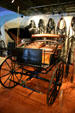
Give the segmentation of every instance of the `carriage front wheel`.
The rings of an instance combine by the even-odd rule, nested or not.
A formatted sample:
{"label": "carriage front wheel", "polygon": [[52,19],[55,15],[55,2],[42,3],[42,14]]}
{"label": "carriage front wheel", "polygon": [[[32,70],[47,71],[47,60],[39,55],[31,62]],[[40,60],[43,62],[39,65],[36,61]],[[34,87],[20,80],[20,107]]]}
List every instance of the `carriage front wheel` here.
{"label": "carriage front wheel", "polygon": [[12,88],[16,86],[17,84],[21,79],[21,75],[16,73],[17,71],[18,73],[20,69],[18,63],[17,65],[15,57],[7,57],[1,65],[0,68],[0,81],[2,85],[6,88]]}

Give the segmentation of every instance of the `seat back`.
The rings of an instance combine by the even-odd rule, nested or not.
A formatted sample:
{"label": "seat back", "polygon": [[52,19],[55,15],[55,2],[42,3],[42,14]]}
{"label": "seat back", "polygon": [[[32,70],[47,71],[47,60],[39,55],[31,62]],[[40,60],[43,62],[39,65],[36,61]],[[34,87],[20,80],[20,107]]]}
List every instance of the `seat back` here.
{"label": "seat back", "polygon": [[24,61],[25,62],[29,64],[36,65],[41,65],[42,59],[42,50],[38,49],[24,49],[22,56],[22,58]]}
{"label": "seat back", "polygon": [[29,65],[27,64],[36,65],[41,65],[42,61],[42,50],[38,49],[32,49],[28,48],[30,49],[26,48],[22,49],[24,48],[19,48],[13,51],[16,51],[12,53],[16,53],[15,56],[17,57],[17,61],[20,63],[22,63],[26,65],[26,64]]}

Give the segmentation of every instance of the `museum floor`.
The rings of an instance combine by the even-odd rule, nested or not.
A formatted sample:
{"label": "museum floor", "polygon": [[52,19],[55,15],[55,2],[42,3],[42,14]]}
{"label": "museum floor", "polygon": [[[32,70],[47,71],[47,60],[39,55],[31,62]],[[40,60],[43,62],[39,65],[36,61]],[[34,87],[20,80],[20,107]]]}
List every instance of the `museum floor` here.
{"label": "museum floor", "polygon": [[63,79],[63,81],[59,94],[56,99],[55,103],[51,106],[48,106],[46,103],[46,94],[39,94],[31,91],[27,89],[23,88],[20,86],[16,86],[15,88],[11,89],[7,89],[3,88],[0,84],[0,113],[75,113],[75,82],[74,80],[72,84],[70,81],[70,75],[72,72],[71,67],[70,69],[70,73],[68,77],[68,79]]}

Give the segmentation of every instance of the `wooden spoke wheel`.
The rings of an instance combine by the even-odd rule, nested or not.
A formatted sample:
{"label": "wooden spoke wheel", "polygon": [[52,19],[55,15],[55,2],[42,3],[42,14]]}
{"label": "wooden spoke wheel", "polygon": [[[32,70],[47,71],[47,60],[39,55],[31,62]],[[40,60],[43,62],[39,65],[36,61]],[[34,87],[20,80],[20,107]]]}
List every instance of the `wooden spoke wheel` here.
{"label": "wooden spoke wheel", "polygon": [[22,75],[18,73],[21,72],[22,68],[21,70],[20,67],[16,62],[16,58],[14,57],[7,57],[1,65],[0,70],[0,80],[2,85],[6,88],[12,88],[16,86],[18,82],[19,83],[20,82]]}
{"label": "wooden spoke wheel", "polygon": [[64,66],[62,62],[60,62],[57,66],[52,76],[51,81],[50,81],[48,90],[47,95],[47,104],[49,105],[53,104],[56,98],[59,91],[60,87],[62,83],[63,74],[64,70]]}

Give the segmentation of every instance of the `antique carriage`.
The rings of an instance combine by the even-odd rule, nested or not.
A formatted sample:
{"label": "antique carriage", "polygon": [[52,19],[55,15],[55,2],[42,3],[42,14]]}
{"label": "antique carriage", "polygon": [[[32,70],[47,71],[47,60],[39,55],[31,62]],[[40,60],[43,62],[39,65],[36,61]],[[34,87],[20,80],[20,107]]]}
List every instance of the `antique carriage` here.
{"label": "antique carriage", "polygon": [[[62,83],[62,81],[64,70],[64,65],[63,61],[61,57],[63,53],[62,51],[64,43],[64,36],[57,35],[53,34],[33,34],[32,36],[33,40],[28,44],[26,46],[26,44],[22,47],[17,46],[16,48],[9,48],[5,49],[8,51],[8,57],[4,58],[2,62],[1,61],[0,70],[0,81],[2,85],[6,88],[12,88],[18,85],[20,85],[33,91],[40,93],[46,93],[47,95],[47,104],[50,105],[54,102],[59,91],[60,87]],[[35,88],[35,83],[39,83],[38,84]]]}

